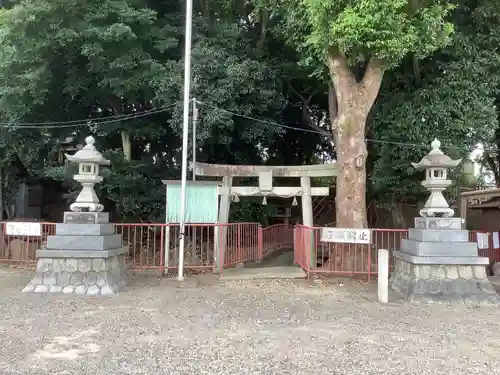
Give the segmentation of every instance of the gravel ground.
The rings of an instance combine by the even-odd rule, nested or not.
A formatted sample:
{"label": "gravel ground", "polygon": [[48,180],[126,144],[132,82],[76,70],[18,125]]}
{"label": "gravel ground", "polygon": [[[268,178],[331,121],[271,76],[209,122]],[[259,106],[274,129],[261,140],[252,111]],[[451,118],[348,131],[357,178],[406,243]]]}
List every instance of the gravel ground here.
{"label": "gravel ground", "polygon": [[81,298],[74,296],[23,294],[19,292],[30,279],[31,272],[0,267],[0,374],[38,375],[158,374],[192,375],[257,374],[283,375],[288,374],[363,374],[426,374],[500,374],[500,312],[492,308],[460,308],[410,305],[395,301],[383,306],[375,302],[374,285],[345,284],[272,281],[221,284],[212,275],[189,279],[180,287],[176,281],[148,276],[137,277],[129,290],[114,298]]}

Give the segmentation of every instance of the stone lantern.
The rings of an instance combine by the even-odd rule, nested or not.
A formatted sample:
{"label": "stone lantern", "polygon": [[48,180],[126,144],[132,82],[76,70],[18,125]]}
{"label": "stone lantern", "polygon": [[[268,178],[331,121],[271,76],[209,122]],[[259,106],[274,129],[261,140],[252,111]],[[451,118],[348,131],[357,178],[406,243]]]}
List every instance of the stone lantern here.
{"label": "stone lantern", "polygon": [[454,214],[454,210],[450,208],[442,193],[447,187],[451,185],[452,181],[447,178],[447,169],[457,167],[463,159],[453,160],[448,156],[443,153],[440,149],[441,143],[436,138],[431,144],[432,150],[417,163],[412,163],[413,167],[418,170],[425,169],[425,178],[421,185],[430,192],[430,196],[423,207],[419,212],[422,217],[452,217]]}
{"label": "stone lantern", "polygon": [[119,292],[131,282],[130,273],[125,260],[129,250],[128,246],[124,246],[121,234],[115,234],[114,224],[109,223],[109,213],[104,211],[94,190],[94,185],[104,180],[99,174],[99,166],[110,164],[94,146],[95,139],[90,136],[85,139],[87,145],[73,155],[65,154],[67,160],[78,164],[79,172],[73,178],[82,184],[82,190],[75,202],[70,206],[71,212],[64,212],[63,223],[56,223],[55,235],[47,236],[46,245],[35,253],[38,259],[35,276],[22,292],[100,295],[113,295]]}
{"label": "stone lantern", "polygon": [[431,143],[432,149],[419,163],[412,163],[415,169],[425,169],[425,180],[421,183],[431,194],[424,207],[420,212],[421,217],[415,217],[415,228],[409,228],[407,238],[401,240],[400,251],[393,251],[394,268],[390,282],[391,289],[401,294],[405,300],[413,302],[474,305],[483,304],[500,306],[500,299],[487,278],[485,266],[489,265],[489,258],[478,256],[477,242],[469,242],[469,232],[462,228],[461,219],[452,217],[454,212],[448,205],[442,193],[451,183],[447,178],[447,169],[456,167],[462,160],[453,160],[440,150],[440,142],[436,139]]}
{"label": "stone lantern", "polygon": [[72,178],[82,184],[82,189],[75,202],[70,205],[70,210],[74,212],[80,212],[84,211],[91,212],[99,212],[103,211],[103,205],[99,203],[99,200],[95,192],[94,187],[95,184],[100,182],[104,179],[99,174],[99,165],[110,165],[110,161],[105,159],[99,151],[97,151],[94,145],[95,140],[92,136],[88,136],[85,140],[86,144],[84,147],[73,155],[64,154],[68,161],[76,163],[79,165],[79,173]]}

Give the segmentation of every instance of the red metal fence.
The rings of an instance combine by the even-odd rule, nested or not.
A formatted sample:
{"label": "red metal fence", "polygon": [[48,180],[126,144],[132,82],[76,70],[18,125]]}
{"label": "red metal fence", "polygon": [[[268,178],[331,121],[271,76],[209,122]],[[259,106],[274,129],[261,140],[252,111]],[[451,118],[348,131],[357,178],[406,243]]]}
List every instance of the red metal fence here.
{"label": "red metal fence", "polygon": [[[261,261],[267,257],[271,256],[274,251],[285,248],[293,249],[294,243],[294,229],[293,225],[281,224],[273,225],[262,229],[261,224],[250,223],[243,224],[230,224],[234,226],[228,229],[229,234],[226,237],[228,241],[226,245],[226,253],[222,255],[222,250],[225,246],[221,241],[220,245],[221,253],[219,255],[220,259],[224,259],[222,268],[226,268],[247,262]],[[222,228],[218,231],[222,232]]]}
{"label": "red metal fence", "polygon": [[484,257],[488,257],[490,261],[490,264],[497,262],[500,262],[500,248],[494,248],[493,234],[492,232],[474,231],[469,231],[469,241],[473,242],[477,242],[477,233],[486,233],[488,238],[487,243],[487,248],[483,249],[479,248],[478,251],[478,255]]}
{"label": "red metal fence", "polygon": [[[262,231],[259,223],[231,223],[226,225],[208,224],[188,224],[185,228],[185,241],[184,264],[187,269],[210,270],[214,267],[216,247],[216,241],[222,241],[225,236],[226,255],[225,266],[250,260],[259,259],[262,247]],[[123,244],[129,248],[128,261],[130,268],[140,270],[154,269],[162,271],[166,269],[174,269],[178,268],[180,229],[179,224],[127,224],[115,224],[115,233],[122,235]],[[36,260],[36,251],[44,246],[48,235],[55,235],[55,223],[42,223],[42,236],[12,236],[6,235],[6,223],[2,222],[0,226],[0,263],[13,263],[25,265],[34,264]]]}
{"label": "red metal fence", "polygon": [[[219,255],[219,259],[223,259],[222,268],[233,266],[237,264],[260,259],[262,251],[262,228],[260,224],[256,223],[235,223],[219,227],[218,232],[219,233],[218,238],[220,251]],[[222,255],[222,250],[225,246],[226,252]],[[224,238],[226,239],[226,243],[224,243]]]}
{"label": "red metal fence", "polygon": [[[294,247],[294,261],[311,275],[317,273],[336,275],[361,275],[370,277],[377,273],[377,250],[381,248],[390,250],[392,264],[392,251],[399,249],[401,239],[408,237],[406,229],[372,229],[372,241],[370,245],[324,243],[320,241],[320,228],[311,228],[300,225],[294,226],[281,224],[263,228],[257,223],[233,223],[225,225],[205,224],[186,224],[184,263],[187,269],[211,270],[214,266],[216,254],[217,240],[221,249],[225,246],[226,250],[223,259],[223,268],[250,261],[261,260],[277,249]],[[121,234],[125,246],[129,248],[128,263],[131,268],[141,270],[152,269],[161,270],[178,268],[180,228],[175,224],[115,224],[115,233]],[[36,260],[36,250],[44,246],[48,235],[55,235],[55,223],[42,223],[42,236],[6,236],[6,223],[0,223],[0,263],[33,264]],[[478,250],[478,254],[489,258],[491,263],[500,261],[500,249],[495,249],[491,231],[488,236],[488,248]],[[477,241],[477,232],[470,231],[470,239],[473,243]]]}
{"label": "red metal fence", "polygon": [[289,224],[277,224],[275,225],[269,226],[262,229],[262,235],[263,239],[262,244],[262,252],[261,259],[270,256],[274,250],[280,250],[278,249],[288,248],[292,249],[294,245],[294,226]]}
{"label": "red metal fence", "polygon": [[[186,224],[185,229],[184,267],[193,270],[211,270],[214,266],[217,246],[217,242],[226,248],[224,267],[258,258],[259,248],[260,225],[256,223],[231,223],[229,224]],[[121,234],[124,244],[129,247],[128,265],[133,269],[143,270],[148,269],[171,270],[178,269],[180,236],[180,225],[176,224],[115,224],[115,232]]]}
{"label": "red metal fence", "polygon": [[[306,271],[309,276],[313,274],[365,276],[369,278],[377,274],[377,257],[378,249],[388,249],[390,256],[390,267],[392,268],[393,261],[392,252],[399,249],[401,240],[408,237],[408,229],[372,229],[372,237],[371,244],[349,244],[320,242],[320,227],[313,228],[300,225],[296,225],[294,250],[296,263]],[[491,263],[500,261],[500,248],[494,249],[492,233],[488,233],[488,249],[478,249],[478,255],[489,258]],[[477,242],[477,232],[470,230],[470,242]]]}
{"label": "red metal fence", "polygon": [[27,265],[36,263],[36,250],[40,249],[46,242],[47,236],[55,234],[55,224],[51,223],[41,223],[42,229],[42,236],[14,236],[6,234],[6,222],[0,222],[0,262],[6,263],[21,264]]}
{"label": "red metal fence", "polygon": [[297,240],[295,252],[297,264],[304,268],[309,275],[317,273],[336,275],[361,275],[370,277],[377,272],[377,251],[379,248],[388,249],[392,257],[392,251],[398,249],[402,238],[407,238],[407,230],[403,229],[399,230],[395,229],[383,230],[385,229],[373,229],[371,244],[345,244],[325,242],[320,242],[320,227],[312,228],[300,225],[299,224],[296,228],[296,236]]}

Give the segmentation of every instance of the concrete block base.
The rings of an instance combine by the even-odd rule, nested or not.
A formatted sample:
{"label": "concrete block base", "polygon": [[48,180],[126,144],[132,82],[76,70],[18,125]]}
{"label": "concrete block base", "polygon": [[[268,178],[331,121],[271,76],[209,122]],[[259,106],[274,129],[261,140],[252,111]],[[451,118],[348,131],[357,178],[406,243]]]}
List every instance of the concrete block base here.
{"label": "concrete block base", "polygon": [[120,292],[123,288],[130,284],[131,278],[130,272],[125,262],[125,253],[104,258],[56,258],[39,258],[35,276],[21,292],[48,293],[58,293],[84,295],[113,295]]}
{"label": "concrete block base", "polygon": [[394,271],[390,280],[390,288],[402,294],[407,301],[434,304],[444,304],[487,305],[500,306],[500,298],[487,278],[485,266],[474,264],[465,265],[455,264],[416,264],[404,259],[394,257]]}

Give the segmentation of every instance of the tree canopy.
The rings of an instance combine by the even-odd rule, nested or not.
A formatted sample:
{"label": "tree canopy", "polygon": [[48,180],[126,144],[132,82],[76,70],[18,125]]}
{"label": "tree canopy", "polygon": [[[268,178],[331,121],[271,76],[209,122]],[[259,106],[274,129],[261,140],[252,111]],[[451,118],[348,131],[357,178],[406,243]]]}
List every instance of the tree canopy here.
{"label": "tree canopy", "polygon": [[[437,137],[451,156],[466,156],[478,142],[486,146],[484,161],[500,179],[498,112],[498,53],[500,11],[491,0],[432,1],[406,0],[292,0],[285,3],[272,0],[238,1],[196,0],[193,24],[193,97],[199,112],[197,124],[197,160],[206,162],[236,164],[307,164],[336,159],[340,174],[335,187],[337,196],[337,223],[343,226],[363,226],[367,224],[366,208],[415,204],[421,198],[420,175],[412,170],[410,164],[428,152],[432,138]],[[110,0],[10,0],[0,12],[0,168],[1,216],[12,202],[18,182],[28,179],[61,181],[69,192],[73,191],[68,168],[60,156],[70,139],[80,142],[89,134],[95,134],[99,149],[112,159],[112,168],[108,169],[99,194],[126,220],[158,221],[163,217],[164,187],[160,180],[180,177],[184,32],[184,4],[178,1]],[[236,205],[246,212],[234,213],[235,218],[259,220],[267,211],[253,203]],[[393,211],[394,225],[398,225],[398,210]]]}

